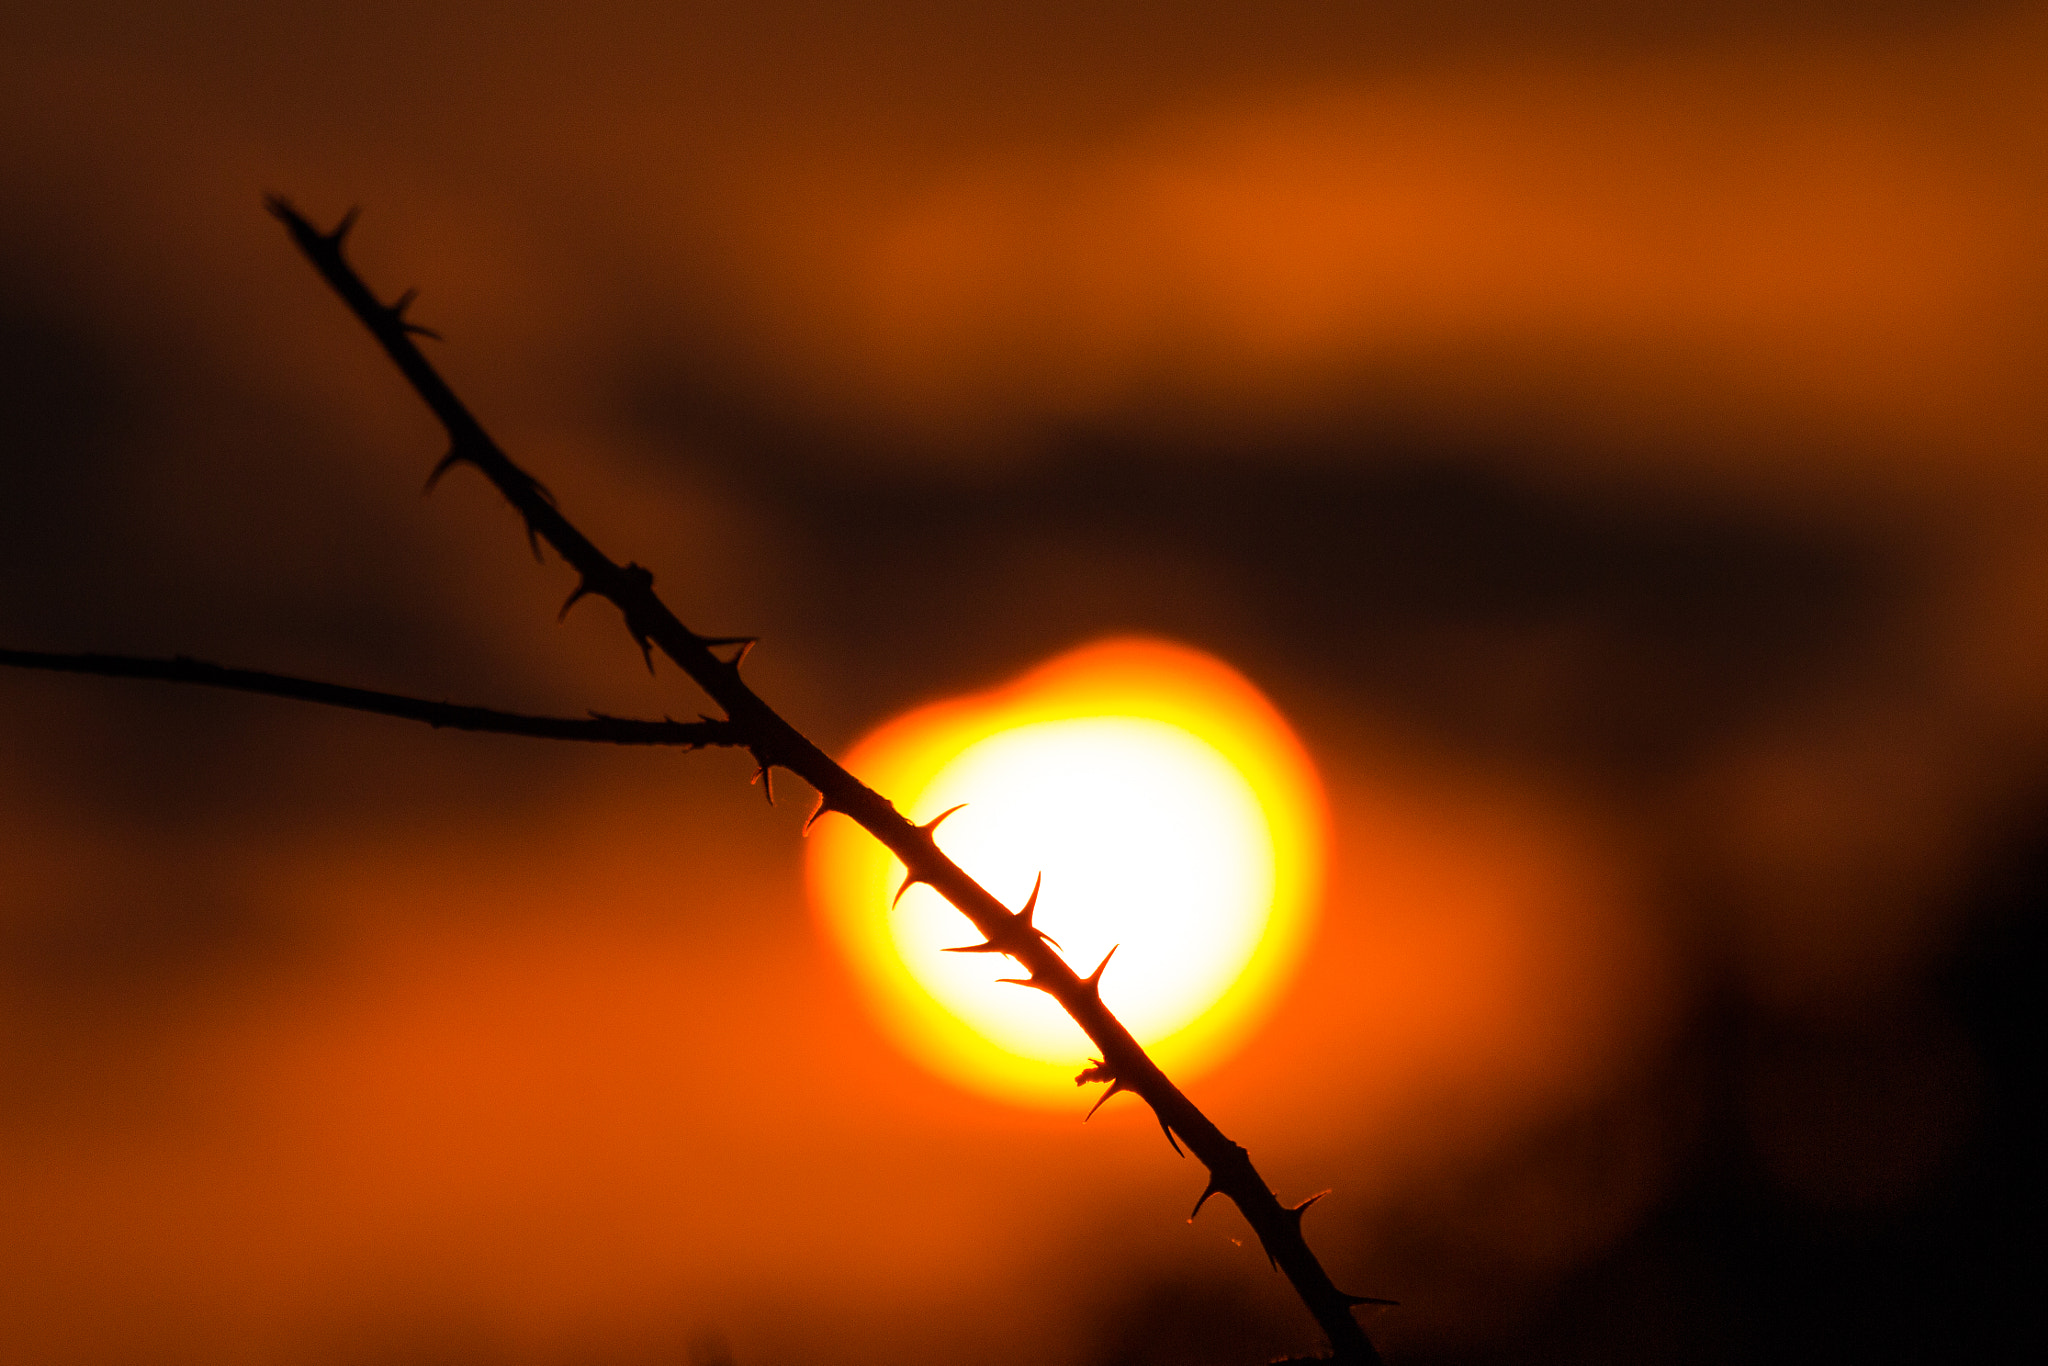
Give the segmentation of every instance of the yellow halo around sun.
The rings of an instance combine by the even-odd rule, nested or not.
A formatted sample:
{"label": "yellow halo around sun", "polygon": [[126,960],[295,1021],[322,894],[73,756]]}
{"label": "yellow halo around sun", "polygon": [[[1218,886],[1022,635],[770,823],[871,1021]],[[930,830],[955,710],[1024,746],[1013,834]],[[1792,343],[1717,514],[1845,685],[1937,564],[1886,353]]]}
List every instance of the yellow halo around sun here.
{"label": "yellow halo around sun", "polygon": [[[965,802],[937,831],[941,848],[1010,907],[1021,906],[1043,873],[1036,920],[1084,975],[1117,946],[1101,987],[1104,1000],[1172,1075],[1188,1076],[1224,1058],[1255,1025],[1295,963],[1309,928],[1321,875],[1324,805],[1313,769],[1285,721],[1244,677],[1209,655],[1161,640],[1115,639],[1068,652],[995,691],[920,708],[883,726],[853,748],[846,766],[920,822]],[[915,1058],[957,1083],[1013,1101],[1070,1104],[1089,1041],[1044,994],[996,982],[1017,972],[1008,958],[943,951],[979,939],[966,920],[927,886],[913,886],[892,910],[902,864],[852,823],[830,817],[813,832],[806,866],[811,899],[887,1031]]]}

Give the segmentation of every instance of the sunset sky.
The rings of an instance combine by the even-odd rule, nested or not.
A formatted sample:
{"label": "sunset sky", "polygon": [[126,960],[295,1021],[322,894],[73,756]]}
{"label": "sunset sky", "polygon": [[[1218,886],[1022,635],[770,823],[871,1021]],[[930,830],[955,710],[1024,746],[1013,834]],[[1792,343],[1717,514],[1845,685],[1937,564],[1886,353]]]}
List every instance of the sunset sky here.
{"label": "sunset sky", "polygon": [[[1187,1085],[1289,1203],[1329,1188],[1306,1227],[1339,1286],[1404,1303],[1363,1315],[1392,1360],[1419,1363],[1986,1359],[2038,1293],[2041,1118],[2039,907],[2048,868],[2048,20],[2027,4],[1276,3],[1256,6],[685,3],[290,6],[14,0],[0,25],[0,648],[172,654],[515,710],[693,718],[706,704],[666,663],[652,677],[606,605],[554,617],[573,580],[470,471],[418,496],[442,448],[434,423],[261,208],[278,191],[322,224],[362,205],[352,259],[385,297],[416,285],[432,356],[502,444],[612,558],[640,562],[691,627],[763,637],[747,668],[761,694],[835,754],[911,709],[1000,687],[1066,651],[1114,636],[1178,642],[1235,669],[1291,726],[1327,803],[1322,890],[1299,965],[1240,1048]],[[744,758],[551,745],[153,684],[0,674],[0,1363],[531,1363],[1250,1364],[1320,1346],[1312,1324],[1222,1201],[1184,1221],[1203,1180],[1133,1100],[1048,1110],[948,1080],[898,1045],[806,891],[801,784],[768,808]]]}

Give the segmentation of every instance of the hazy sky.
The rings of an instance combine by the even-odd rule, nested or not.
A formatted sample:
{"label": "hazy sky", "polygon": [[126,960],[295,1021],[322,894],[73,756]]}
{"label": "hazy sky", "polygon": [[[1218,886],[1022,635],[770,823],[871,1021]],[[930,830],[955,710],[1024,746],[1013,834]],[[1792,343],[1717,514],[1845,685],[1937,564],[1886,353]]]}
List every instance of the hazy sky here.
{"label": "hazy sky", "polygon": [[[638,560],[693,627],[762,635],[757,686],[835,749],[910,705],[993,683],[1095,635],[1143,631],[1211,649],[1262,686],[1301,731],[1332,798],[1333,867],[1320,940],[1275,1021],[1195,1093],[1290,1200],[1334,1186],[1310,1227],[1341,1285],[1408,1302],[1372,1326],[1405,1360],[1789,1358],[1780,1318],[1874,1331],[1846,1277],[2001,1256],[1962,1195],[2007,1121],[1998,1040],[1955,985],[1991,931],[1986,869],[2033,830],[2048,762],[2047,26],[2032,6],[1981,4],[1658,6],[1102,5],[8,6],[0,34],[0,644],[198,656],[512,708],[692,716],[701,704],[671,671],[651,680],[603,607],[554,623],[566,571],[533,565],[496,496],[462,475],[420,500],[438,433],[260,208],[277,190],[323,222],[360,203],[355,259],[386,295],[417,284],[438,360],[493,431],[614,558]],[[802,900],[799,797],[769,813],[736,757],[585,753],[131,685],[16,676],[0,693],[0,1360],[515,1361],[739,1360],[1247,1361],[1315,1343],[1232,1211],[1181,1222],[1201,1182],[1132,1105],[1084,1126],[959,1093],[902,1058],[870,1022]],[[1730,1268],[1823,1245],[1848,1269],[1795,1310]]]}

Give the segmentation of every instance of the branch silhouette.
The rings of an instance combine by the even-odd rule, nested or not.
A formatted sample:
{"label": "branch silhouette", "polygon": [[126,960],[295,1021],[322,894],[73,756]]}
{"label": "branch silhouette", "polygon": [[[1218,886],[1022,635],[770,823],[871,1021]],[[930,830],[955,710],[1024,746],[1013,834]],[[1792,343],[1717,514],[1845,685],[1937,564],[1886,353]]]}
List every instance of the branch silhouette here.
{"label": "branch silhouette", "polygon": [[91,653],[64,654],[0,649],[0,665],[23,669],[183,683],[268,695],[419,721],[435,728],[609,744],[692,748],[736,747],[744,743],[737,729],[728,722],[707,719],[688,723],[617,718],[595,713],[584,719],[537,716],[428,700],[254,670],[235,669],[183,656],[166,659]]}
{"label": "branch silhouette", "polygon": [[[701,636],[684,625],[655,594],[652,572],[634,563],[617,564],[567,520],[543,485],[504,454],[419,349],[413,337],[434,334],[407,319],[413,290],[387,306],[377,298],[345,259],[343,246],[358,214],[352,209],[332,231],[321,232],[280,196],[267,202],[305,256],[372,335],[444,428],[450,445],[426,481],[428,489],[457,465],[473,466],[493,484],[521,517],[535,556],[549,545],[579,576],[562,613],[587,596],[613,603],[651,671],[658,648],[726,712],[705,731],[675,722],[567,721],[461,708],[186,661],[137,660],[108,656],[42,656],[0,651],[0,663],[234,687],[396,715],[469,729],[626,743],[721,744],[747,749],[772,802],[772,770],[793,772],[819,794],[807,826],[831,812],[852,819],[893,853],[906,867],[903,888],[926,883],[964,914],[983,938],[968,950],[1006,955],[1020,965],[1025,975],[999,980],[1046,992],[1075,1020],[1100,1054],[1075,1082],[1108,1084],[1101,1100],[1125,1090],[1147,1102],[1176,1152],[1191,1151],[1209,1171],[1190,1221],[1212,1196],[1225,1195],[1240,1209],[1274,1266],[1283,1272],[1329,1341],[1335,1362],[1377,1364],[1381,1358],[1353,1314],[1354,1305],[1393,1303],[1339,1291],[1303,1238],[1303,1215],[1322,1195],[1285,1207],[1264,1182],[1244,1148],[1230,1139],[1171,1082],[1101,999],[1099,988],[1109,957],[1085,977],[1073,970],[1032,922],[1037,895],[1014,913],[939,850],[933,834],[948,813],[917,825],[832,759],[754,693],[740,672],[753,638]],[[632,727],[668,727],[683,738],[661,739]]]}

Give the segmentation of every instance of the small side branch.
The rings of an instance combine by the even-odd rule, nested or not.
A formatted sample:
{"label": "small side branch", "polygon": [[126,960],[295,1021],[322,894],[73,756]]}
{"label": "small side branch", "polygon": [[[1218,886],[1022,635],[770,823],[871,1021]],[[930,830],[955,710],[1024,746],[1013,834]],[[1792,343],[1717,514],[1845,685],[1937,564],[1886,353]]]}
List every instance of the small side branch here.
{"label": "small side branch", "polygon": [[633,720],[596,715],[583,719],[536,716],[433,701],[259,671],[230,668],[182,656],[165,659],[91,653],[65,654],[0,649],[0,666],[26,669],[193,684],[268,695],[419,721],[436,728],[621,745],[669,746],[689,749],[740,745],[744,743],[730,722],[710,720],[691,722]]}

